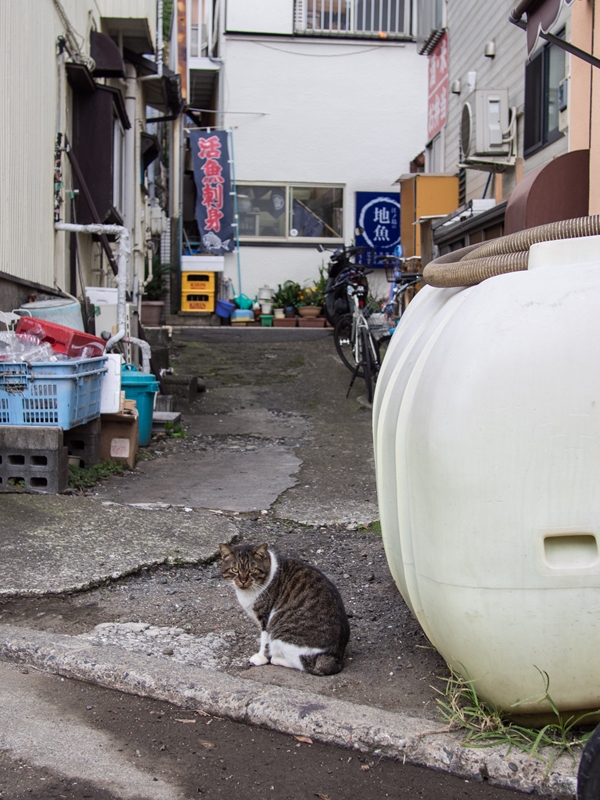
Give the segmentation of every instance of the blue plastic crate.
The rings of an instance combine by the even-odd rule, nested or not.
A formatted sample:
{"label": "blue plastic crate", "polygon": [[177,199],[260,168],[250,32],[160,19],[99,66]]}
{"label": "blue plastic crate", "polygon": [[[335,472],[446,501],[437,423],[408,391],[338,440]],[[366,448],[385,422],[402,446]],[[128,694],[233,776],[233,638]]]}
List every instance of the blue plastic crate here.
{"label": "blue plastic crate", "polygon": [[0,425],[24,425],[57,426],[66,430],[85,423],[100,416],[102,375],[107,371],[106,356],[96,358],[56,362],[27,363],[23,362],[0,362]]}

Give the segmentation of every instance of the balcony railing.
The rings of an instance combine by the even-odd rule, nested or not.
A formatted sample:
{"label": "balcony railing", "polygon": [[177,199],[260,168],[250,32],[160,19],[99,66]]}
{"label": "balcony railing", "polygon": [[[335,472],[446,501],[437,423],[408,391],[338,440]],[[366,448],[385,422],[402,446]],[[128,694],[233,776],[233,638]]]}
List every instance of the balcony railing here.
{"label": "balcony railing", "polygon": [[410,0],[295,0],[295,29],[297,33],[319,33],[336,35],[411,36]]}

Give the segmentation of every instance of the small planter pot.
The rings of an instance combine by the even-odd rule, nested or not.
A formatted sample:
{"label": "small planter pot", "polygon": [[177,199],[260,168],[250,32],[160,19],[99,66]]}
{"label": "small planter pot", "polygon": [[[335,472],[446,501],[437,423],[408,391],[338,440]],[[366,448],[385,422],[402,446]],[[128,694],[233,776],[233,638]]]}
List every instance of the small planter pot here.
{"label": "small planter pot", "polygon": [[164,301],[142,301],[141,308],[141,322],[143,326],[154,327],[159,327],[161,324],[164,306]]}
{"label": "small planter pot", "polygon": [[285,318],[295,318],[296,315],[296,311],[294,306],[287,306],[289,307],[285,307],[284,314]]}
{"label": "small planter pot", "polygon": [[304,318],[315,318],[319,316],[321,312],[321,306],[300,306],[298,309],[299,315]]}
{"label": "small planter pot", "polygon": [[325,328],[325,319],[316,317],[305,317],[298,319],[298,327],[305,328]]}
{"label": "small planter pot", "polygon": [[274,318],[277,319],[283,319],[285,316],[285,312],[283,308],[275,308],[274,310],[273,308]]}

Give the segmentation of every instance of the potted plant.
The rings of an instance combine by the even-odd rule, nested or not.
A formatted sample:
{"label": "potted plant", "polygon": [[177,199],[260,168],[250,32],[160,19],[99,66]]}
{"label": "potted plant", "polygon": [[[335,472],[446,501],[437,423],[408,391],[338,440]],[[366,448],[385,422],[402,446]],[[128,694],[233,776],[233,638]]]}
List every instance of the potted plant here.
{"label": "potted plant", "polygon": [[298,303],[298,296],[301,289],[301,285],[291,280],[287,280],[283,284],[279,284],[277,290],[274,294],[272,300],[272,305],[274,309],[284,309],[286,317],[295,317],[295,309]]}
{"label": "potted plant", "polygon": [[301,289],[298,295],[298,309],[300,316],[307,317],[317,317],[320,315],[322,308],[325,303],[325,289],[327,281],[327,277],[323,265],[319,269],[319,278],[313,285]]}
{"label": "potted plant", "polygon": [[161,323],[164,306],[164,296],[166,292],[166,276],[174,271],[170,264],[159,264],[157,263],[153,265],[152,275],[145,285],[142,298],[141,311],[141,321],[142,325],[150,327],[158,327]]}

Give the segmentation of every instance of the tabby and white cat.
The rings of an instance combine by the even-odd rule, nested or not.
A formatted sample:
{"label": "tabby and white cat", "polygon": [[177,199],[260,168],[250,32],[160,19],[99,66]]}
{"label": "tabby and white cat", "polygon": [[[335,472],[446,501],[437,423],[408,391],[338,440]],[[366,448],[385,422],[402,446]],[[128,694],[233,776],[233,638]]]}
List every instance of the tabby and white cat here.
{"label": "tabby and white cat", "polygon": [[261,629],[260,650],[249,659],[255,665],[272,664],[296,669],[320,676],[336,674],[342,670],[344,651],[349,638],[349,625],[341,596],[330,580],[317,569],[302,562],[276,554],[265,543],[258,546],[220,544],[222,574],[225,580],[233,584],[239,603],[248,615]]}

